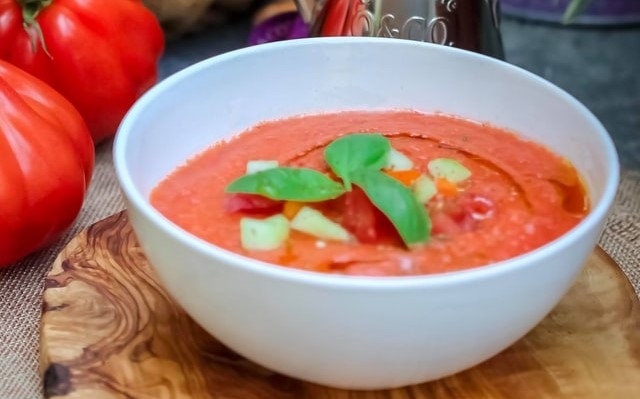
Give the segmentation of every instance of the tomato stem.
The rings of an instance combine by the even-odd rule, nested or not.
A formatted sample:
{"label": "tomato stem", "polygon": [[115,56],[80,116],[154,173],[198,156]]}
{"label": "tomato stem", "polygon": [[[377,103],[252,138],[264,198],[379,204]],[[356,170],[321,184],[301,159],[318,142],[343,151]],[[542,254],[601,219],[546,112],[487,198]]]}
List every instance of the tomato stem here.
{"label": "tomato stem", "polygon": [[49,58],[53,58],[47,48],[41,28],[37,20],[37,18],[42,10],[49,6],[54,0],[17,0],[22,7],[23,26],[29,37],[31,42],[33,52],[35,53],[39,42],[44,52]]}

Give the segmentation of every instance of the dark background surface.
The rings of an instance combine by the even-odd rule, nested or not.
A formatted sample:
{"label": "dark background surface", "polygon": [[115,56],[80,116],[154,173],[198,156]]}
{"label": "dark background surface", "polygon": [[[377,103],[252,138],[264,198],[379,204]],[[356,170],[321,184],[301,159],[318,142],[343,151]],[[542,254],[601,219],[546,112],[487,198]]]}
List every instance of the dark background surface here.
{"label": "dark background surface", "polygon": [[[547,79],[567,91],[581,101],[600,119],[614,139],[619,152],[623,169],[640,169],[640,26],[612,27],[570,27],[505,17],[502,22],[502,32],[507,61],[519,66]],[[214,26],[169,42],[160,66],[161,78],[165,77],[200,60],[245,46],[251,27],[249,18],[242,18],[223,24]]]}

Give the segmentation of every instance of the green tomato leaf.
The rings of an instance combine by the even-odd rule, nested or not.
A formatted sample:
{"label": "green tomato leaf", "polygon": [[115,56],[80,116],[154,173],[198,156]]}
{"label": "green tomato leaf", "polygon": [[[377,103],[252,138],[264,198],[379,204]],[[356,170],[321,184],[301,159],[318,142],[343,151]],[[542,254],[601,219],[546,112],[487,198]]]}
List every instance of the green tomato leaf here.
{"label": "green tomato leaf", "polygon": [[431,221],[424,205],[420,203],[410,189],[397,180],[377,170],[369,169],[365,169],[354,172],[352,182],[362,188],[372,203],[386,215],[394,226],[407,246],[424,243],[429,240],[431,231]]}
{"label": "green tomato leaf", "polygon": [[584,11],[585,11],[592,1],[593,0],[572,0],[568,5],[563,15],[562,20],[563,24],[570,24],[578,16]]}
{"label": "green tomato leaf", "polygon": [[360,169],[379,169],[386,165],[391,146],[387,138],[379,134],[356,133],[347,135],[337,139],[327,146],[324,152],[324,156],[327,163],[332,169],[336,175],[342,179],[347,190],[351,190],[352,174]]}
{"label": "green tomato leaf", "polygon": [[298,168],[278,167],[243,176],[230,183],[224,190],[228,193],[236,193],[257,194],[275,200],[287,200],[305,202],[317,202],[337,198],[345,192],[344,187],[339,183],[331,179],[325,175],[315,170],[304,168]]}

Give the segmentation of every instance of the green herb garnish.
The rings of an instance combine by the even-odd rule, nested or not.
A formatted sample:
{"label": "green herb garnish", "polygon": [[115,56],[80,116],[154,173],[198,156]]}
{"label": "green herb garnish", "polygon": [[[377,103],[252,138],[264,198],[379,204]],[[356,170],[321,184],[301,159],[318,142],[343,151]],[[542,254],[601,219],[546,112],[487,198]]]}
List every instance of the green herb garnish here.
{"label": "green herb garnish", "polygon": [[305,202],[318,202],[337,198],[345,192],[344,187],[338,182],[334,181],[327,176],[315,170],[306,168],[300,168],[278,167],[243,176],[237,179],[227,186],[225,192],[231,193],[257,194],[275,200],[285,200]]}
{"label": "green herb garnish", "polygon": [[327,163],[336,175],[341,178],[347,190],[351,190],[352,174],[357,171],[364,169],[373,169],[378,170],[386,165],[391,146],[387,138],[379,134],[372,134],[357,133],[347,135],[335,140],[327,146],[324,152],[324,156]]}
{"label": "green herb garnish", "polygon": [[395,179],[378,170],[362,169],[353,174],[353,183],[361,187],[373,204],[387,216],[394,226],[407,246],[426,242],[430,238],[431,222],[424,206],[417,199],[411,190]]}
{"label": "green herb garnish", "polygon": [[[388,139],[380,134],[355,133],[338,138],[327,146],[324,152],[325,160],[335,174],[342,179],[342,184],[315,170],[304,168],[278,167],[261,171],[238,178],[225,188],[227,193],[257,194],[271,199],[304,202],[318,202],[337,198],[350,189],[354,183],[362,189],[371,201],[391,222],[399,234],[406,246],[410,247],[428,241],[431,233],[431,221],[427,212],[420,200],[427,201],[426,196],[434,193],[422,193],[419,200],[414,192],[399,181],[384,173],[381,169],[387,166],[392,148]],[[454,181],[459,181],[468,177],[466,169],[455,161],[440,159],[428,166],[439,175],[444,175]]]}

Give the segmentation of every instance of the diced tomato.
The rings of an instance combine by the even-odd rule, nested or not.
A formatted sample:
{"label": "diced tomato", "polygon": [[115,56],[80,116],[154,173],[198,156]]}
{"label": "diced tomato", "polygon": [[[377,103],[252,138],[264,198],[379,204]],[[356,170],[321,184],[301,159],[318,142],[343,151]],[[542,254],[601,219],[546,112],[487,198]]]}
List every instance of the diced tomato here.
{"label": "diced tomato", "polygon": [[471,215],[474,220],[483,220],[488,218],[492,216],[495,212],[495,204],[489,199],[483,196],[479,195],[472,194],[472,195],[465,196],[461,202],[461,206],[465,209],[465,212]]}
{"label": "diced tomato", "polygon": [[465,232],[474,230],[476,226],[476,220],[472,217],[471,210],[459,203],[459,204],[448,211],[448,216]]}
{"label": "diced tomato", "polygon": [[462,233],[464,230],[452,217],[447,214],[443,212],[439,212],[431,215],[432,227],[432,235],[453,235]]}
{"label": "diced tomato", "polygon": [[398,233],[387,217],[379,210],[375,206],[366,195],[363,190],[354,185],[352,190],[344,195],[344,211],[342,224],[347,229],[362,243],[378,243],[397,242],[399,239]]}
{"label": "diced tomato", "polygon": [[455,200],[450,200],[445,203],[441,211],[436,211],[431,215],[432,225],[432,234],[437,235],[451,235],[471,231],[475,229],[478,222],[492,216],[495,211],[495,206],[493,202],[485,197],[473,194],[469,194]]}
{"label": "diced tomato", "polygon": [[225,210],[230,213],[241,213],[267,215],[275,214],[281,212],[283,208],[283,201],[277,201],[259,195],[253,194],[234,193],[227,196],[225,200]]}

